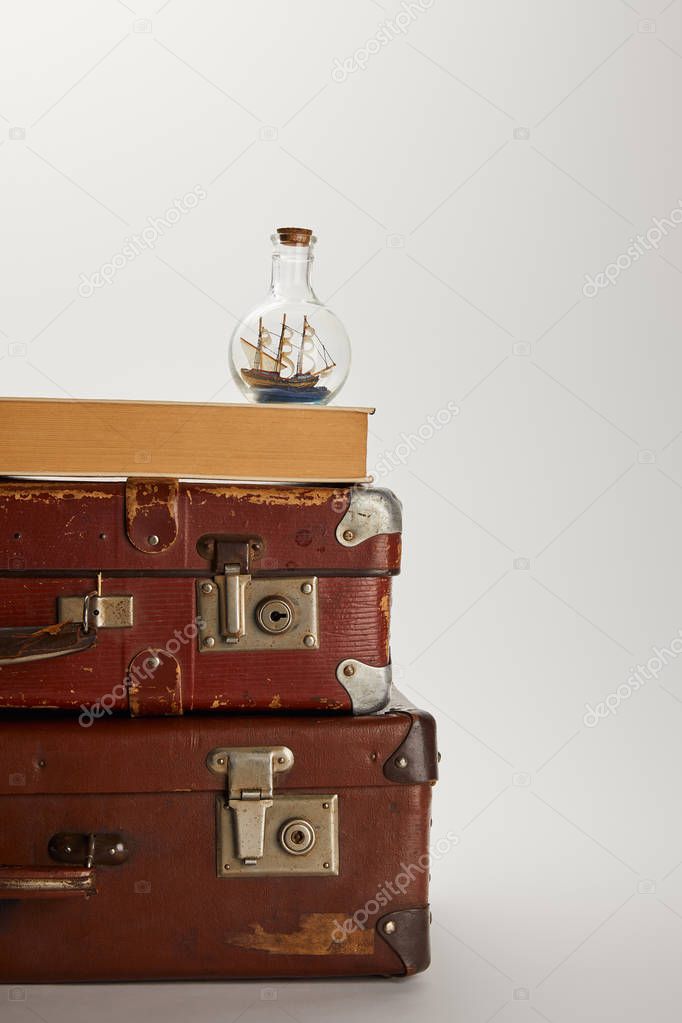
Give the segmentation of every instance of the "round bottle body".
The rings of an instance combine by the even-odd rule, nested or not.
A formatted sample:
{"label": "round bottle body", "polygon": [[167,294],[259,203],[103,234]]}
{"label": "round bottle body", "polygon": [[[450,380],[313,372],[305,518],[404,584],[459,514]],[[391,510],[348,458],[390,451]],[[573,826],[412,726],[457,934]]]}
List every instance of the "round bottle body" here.
{"label": "round bottle body", "polygon": [[[242,319],[235,329],[230,344],[231,367],[236,380],[247,398],[258,403],[284,403],[327,404],[339,391],[347,377],[350,366],[350,342],[345,329],[336,315],[316,297],[311,282],[313,237],[302,229],[281,229],[273,238],[274,246],[271,286],[265,299]],[[308,244],[282,242],[284,231],[297,231],[310,236]]]}

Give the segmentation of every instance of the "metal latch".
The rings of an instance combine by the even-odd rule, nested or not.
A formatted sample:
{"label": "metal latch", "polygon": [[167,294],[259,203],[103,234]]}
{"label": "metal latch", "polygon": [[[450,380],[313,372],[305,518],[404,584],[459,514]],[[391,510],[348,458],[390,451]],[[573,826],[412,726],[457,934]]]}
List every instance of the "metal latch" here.
{"label": "metal latch", "polygon": [[223,574],[207,579],[197,581],[197,610],[201,625],[197,641],[201,653],[267,649],[288,650],[314,650],[319,648],[317,577],[310,576],[271,579],[256,577],[239,572],[238,567],[229,565]]}
{"label": "metal latch", "polygon": [[235,816],[236,848],[238,857],[247,865],[254,865],[263,855],[263,850],[266,812],[273,804],[273,774],[287,771],[293,766],[294,758],[290,748],[283,747],[255,748],[211,751],[206,764],[215,774],[228,774],[228,806]]}
{"label": "metal latch", "polygon": [[334,874],[338,872],[338,820],[336,795],[274,794],[274,776],[289,771],[294,763],[294,755],[287,746],[244,748],[218,748],[210,752],[205,763],[213,773],[227,776],[226,794],[217,798],[217,873],[221,878],[247,873],[265,875],[292,873],[305,874]]}
{"label": "metal latch", "polygon": [[97,574],[97,588],[84,596],[62,596],[58,598],[58,622],[82,622],[84,631],[88,632],[92,628],[125,628],[132,627],[134,623],[134,603],[133,596],[124,594],[112,595],[102,595],[102,573]]}
{"label": "metal latch", "polygon": [[264,547],[262,538],[254,536],[206,535],[197,542],[197,552],[212,564],[213,578],[197,580],[197,609],[200,626],[198,645],[201,653],[269,649],[319,649],[317,579],[313,577],[268,578],[261,575],[252,576],[251,563],[262,555]]}
{"label": "metal latch", "polygon": [[245,614],[244,591],[251,580],[250,569],[252,549],[261,549],[261,541],[253,537],[216,537],[210,543],[205,539],[200,542],[200,548],[211,552],[215,570],[224,575],[224,594],[222,632],[225,642],[236,643],[245,633]]}
{"label": "metal latch", "polygon": [[225,614],[223,634],[227,642],[237,642],[245,633],[245,611],[244,592],[247,585],[251,580],[251,576],[240,572],[238,565],[226,565],[224,582],[225,590]]}

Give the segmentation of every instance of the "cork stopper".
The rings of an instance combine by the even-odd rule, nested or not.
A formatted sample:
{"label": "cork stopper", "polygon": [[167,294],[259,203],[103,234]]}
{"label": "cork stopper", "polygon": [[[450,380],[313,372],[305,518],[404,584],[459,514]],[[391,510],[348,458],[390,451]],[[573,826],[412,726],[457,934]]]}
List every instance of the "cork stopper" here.
{"label": "cork stopper", "polygon": [[302,246],[306,246],[310,245],[312,234],[313,233],[311,229],[292,227],[283,227],[277,229],[277,233],[280,243],[284,245]]}

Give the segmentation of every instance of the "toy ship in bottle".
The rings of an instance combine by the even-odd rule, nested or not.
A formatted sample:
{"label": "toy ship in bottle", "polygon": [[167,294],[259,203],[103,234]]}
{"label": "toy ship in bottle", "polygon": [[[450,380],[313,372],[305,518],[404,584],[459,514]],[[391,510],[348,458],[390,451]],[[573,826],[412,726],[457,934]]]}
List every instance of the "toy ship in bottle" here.
{"label": "toy ship in bottle", "polygon": [[319,301],[312,288],[311,275],[315,239],[309,229],[281,227],[273,237],[272,278],[269,292],[264,302],[244,318],[234,333],[231,344],[231,357],[235,375],[245,394],[254,402],[300,402],[326,404],[339,390],[346,378],[350,363],[350,344],[345,330],[336,316]]}

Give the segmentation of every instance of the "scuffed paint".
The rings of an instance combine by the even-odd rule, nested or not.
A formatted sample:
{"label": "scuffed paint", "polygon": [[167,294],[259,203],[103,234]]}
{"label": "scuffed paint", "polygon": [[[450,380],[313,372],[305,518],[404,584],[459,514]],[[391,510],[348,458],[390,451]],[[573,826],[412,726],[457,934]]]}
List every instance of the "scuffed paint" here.
{"label": "scuffed paint", "polygon": [[[147,554],[159,554],[165,551],[175,543],[178,535],[178,514],[179,484],[177,480],[169,479],[160,480],[131,478],[127,480],[125,487],[126,532],[131,543],[139,550]],[[157,545],[149,545],[148,538],[152,533],[156,534],[159,539]]]}
{"label": "scuffed paint", "polygon": [[[177,501],[179,490],[179,484],[173,480],[148,480],[128,479],[126,486],[126,508],[129,521],[133,521],[139,513],[165,505],[168,511],[169,516],[173,519],[177,517]],[[164,497],[159,496],[159,490],[166,490],[168,494]]]}
{"label": "scuffed paint", "polygon": [[[219,487],[197,486],[193,487],[195,494],[202,494],[252,505],[262,505],[300,507],[316,507],[339,501],[349,502],[349,490],[345,488],[341,489],[292,487],[260,487],[256,489],[226,485]],[[344,513],[342,508],[340,515]]]}
{"label": "scuffed paint", "polygon": [[[148,648],[137,653],[130,663],[128,674],[132,680],[128,690],[129,709],[132,717],[157,716],[180,716],[183,712],[182,689],[182,670],[180,664],[171,654]],[[161,665],[150,673],[144,670],[148,657],[161,654]],[[138,672],[145,677],[141,679],[136,676]]]}
{"label": "scuffed paint", "polygon": [[0,486],[0,499],[11,499],[17,502],[34,502],[48,505],[65,500],[85,500],[89,499],[100,500],[110,500],[118,496],[115,491],[108,492],[95,490],[77,489],[62,489],[46,490],[41,487],[21,489],[5,486]]}
{"label": "scuffed paint", "polygon": [[336,913],[326,914],[307,914],[301,916],[299,929],[293,932],[275,933],[268,932],[258,923],[250,924],[251,931],[226,935],[225,940],[228,944],[243,948],[256,949],[278,955],[304,955],[313,956],[336,955],[370,955],[374,954],[375,936],[374,930],[356,930],[346,936],[344,941],[335,940],[333,936],[339,932],[339,922],[348,918],[348,913],[342,910]]}

